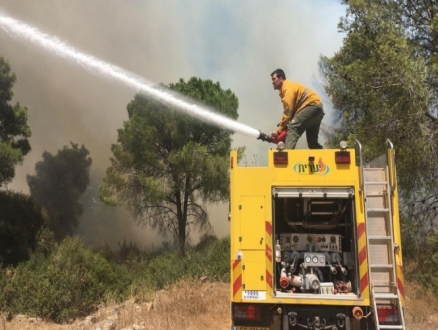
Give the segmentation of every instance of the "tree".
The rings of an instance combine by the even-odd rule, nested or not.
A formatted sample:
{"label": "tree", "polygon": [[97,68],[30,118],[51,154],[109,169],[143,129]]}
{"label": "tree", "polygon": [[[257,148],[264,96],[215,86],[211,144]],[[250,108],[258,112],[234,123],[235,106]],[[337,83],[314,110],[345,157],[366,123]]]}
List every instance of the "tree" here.
{"label": "tree", "polygon": [[334,106],[339,112],[340,125],[334,132],[337,137],[333,140],[347,139],[352,147],[355,138],[364,143],[364,156],[369,160],[385,152],[385,139],[389,138],[396,146],[399,184],[401,195],[404,236],[413,242],[418,242],[418,238],[431,231],[437,219],[438,196],[437,185],[438,133],[437,108],[438,100],[436,54],[435,49],[438,38],[437,19],[435,15],[438,5],[435,1],[385,0],[357,0],[343,2],[348,5],[347,13],[338,26],[346,35],[342,48],[331,58],[321,57],[320,67],[323,75],[327,80],[326,92],[332,97]]}
{"label": "tree", "polygon": [[28,139],[31,135],[31,130],[27,123],[27,108],[17,103],[13,107],[10,103],[13,96],[13,86],[16,81],[16,75],[11,72],[10,64],[2,57],[0,57],[0,187],[10,182],[15,175],[15,166],[21,163],[24,157],[31,149]]}
{"label": "tree", "polygon": [[343,47],[333,58],[321,57],[322,71],[328,82],[326,90],[332,98],[334,106],[342,114],[340,133],[351,141],[356,138],[366,142],[365,155],[369,160],[383,153],[385,139],[390,138],[398,148],[397,153],[400,181],[405,193],[430,185],[430,179],[436,171],[436,163],[431,159],[437,159],[438,153],[437,125],[436,120],[431,114],[430,103],[433,96],[429,91],[429,86],[425,83],[428,73],[423,59],[415,57],[417,49],[408,42],[404,28],[397,23],[397,16],[389,5],[392,1],[351,1],[347,16],[340,23],[341,30],[347,33]]}
{"label": "tree", "polygon": [[[231,132],[190,117],[168,106],[161,104],[142,95],[136,95],[134,100],[127,106],[129,119],[118,132],[118,143],[111,146],[114,157],[111,160],[112,164],[107,170],[100,192],[101,198],[105,203],[126,205],[140,224],[144,223],[158,229],[162,234],[172,233],[178,243],[180,255],[184,255],[186,240],[192,230],[206,230],[209,226],[208,215],[202,203],[228,200],[228,172],[229,164],[228,155],[231,144]],[[237,118],[238,98],[229,90],[223,90],[219,83],[192,77],[188,82],[181,79],[178,83],[168,85],[170,90],[183,94],[212,108],[233,119]]]}
{"label": "tree", "polygon": [[431,110],[430,118],[436,122],[438,106],[438,15],[438,2],[435,0],[396,0],[394,7],[398,16],[398,21],[402,23],[407,34],[407,38],[411,44],[417,48],[415,56],[423,60],[427,68],[427,76],[424,83],[428,86],[429,90],[433,95],[429,109]]}
{"label": "tree", "polygon": [[89,171],[92,161],[89,156],[89,151],[82,145],[80,148],[77,144],[71,143],[71,147],[64,146],[55,156],[47,152],[43,152],[43,160],[37,163],[35,167],[36,175],[27,175],[27,180],[30,190],[31,196],[34,197],[38,204],[47,210],[49,217],[49,228],[54,232],[55,238],[59,241],[68,235],[72,235],[73,229],[77,227],[79,217],[83,212],[83,208],[79,200],[81,196],[85,191],[89,183]]}
{"label": "tree", "polygon": [[46,221],[46,218],[40,206],[36,204],[34,200],[30,197],[19,193],[15,193],[8,191],[0,192],[0,261],[2,265],[6,266],[11,264],[15,265],[28,259],[31,251],[34,251],[38,242],[38,233]]}

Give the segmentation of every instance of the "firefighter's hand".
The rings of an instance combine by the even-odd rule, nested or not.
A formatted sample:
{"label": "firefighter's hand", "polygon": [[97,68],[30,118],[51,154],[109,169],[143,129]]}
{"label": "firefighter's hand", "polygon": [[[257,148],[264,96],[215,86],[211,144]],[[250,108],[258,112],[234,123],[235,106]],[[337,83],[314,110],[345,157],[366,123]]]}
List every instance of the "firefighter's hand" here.
{"label": "firefighter's hand", "polygon": [[271,137],[275,139],[276,138],[278,137],[278,132],[277,131],[273,131],[271,134]]}

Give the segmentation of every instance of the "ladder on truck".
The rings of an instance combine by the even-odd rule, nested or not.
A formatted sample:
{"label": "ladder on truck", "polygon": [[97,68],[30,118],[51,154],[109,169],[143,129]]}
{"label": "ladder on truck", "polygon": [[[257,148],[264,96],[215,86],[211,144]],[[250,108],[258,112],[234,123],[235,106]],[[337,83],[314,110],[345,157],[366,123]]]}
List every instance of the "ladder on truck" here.
{"label": "ladder on truck", "polygon": [[[399,329],[406,330],[405,325],[400,294],[397,284],[397,275],[395,251],[399,247],[394,244],[392,197],[396,185],[394,155],[394,150],[391,141],[387,139],[388,152],[383,165],[381,157],[380,164],[363,166],[362,161],[362,149],[359,141],[356,141],[359,147],[360,164],[362,180],[361,185],[365,204],[365,218],[367,242],[368,270],[375,325],[377,330],[390,329]],[[397,313],[389,318],[391,319],[379,320],[379,308],[383,315],[385,306],[394,306]]]}

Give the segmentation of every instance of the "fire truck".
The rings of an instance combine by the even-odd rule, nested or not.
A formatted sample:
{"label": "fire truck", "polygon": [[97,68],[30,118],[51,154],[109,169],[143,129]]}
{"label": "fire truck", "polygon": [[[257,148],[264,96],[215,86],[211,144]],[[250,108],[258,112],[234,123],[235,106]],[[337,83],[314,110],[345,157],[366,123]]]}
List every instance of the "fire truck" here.
{"label": "fire truck", "polygon": [[385,148],[387,152],[379,161],[367,164],[363,163],[362,146],[358,140],[353,148],[347,148],[346,142],[341,142],[339,149],[303,150],[284,150],[284,145],[281,141],[276,149],[268,150],[268,165],[261,167],[238,166],[237,151],[230,151],[230,212],[231,330],[285,330],[300,329],[325,330],[406,329],[403,314],[405,300],[395,154],[392,142],[387,139]]}

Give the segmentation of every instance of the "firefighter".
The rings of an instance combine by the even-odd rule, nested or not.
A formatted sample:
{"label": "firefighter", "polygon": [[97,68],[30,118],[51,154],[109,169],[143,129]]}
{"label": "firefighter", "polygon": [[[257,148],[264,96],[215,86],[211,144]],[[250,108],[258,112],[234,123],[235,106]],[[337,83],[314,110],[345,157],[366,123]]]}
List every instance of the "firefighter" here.
{"label": "firefighter", "polygon": [[271,72],[272,84],[275,90],[279,90],[279,95],[283,104],[283,116],[276,130],[271,133],[271,139],[276,140],[283,130],[287,130],[285,142],[285,149],[295,149],[296,143],[305,130],[309,149],[322,149],[322,147],[318,142],[319,131],[321,122],[324,116],[323,106],[320,97],[314,91],[299,83],[287,80],[284,72],[281,68]]}

